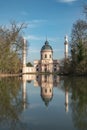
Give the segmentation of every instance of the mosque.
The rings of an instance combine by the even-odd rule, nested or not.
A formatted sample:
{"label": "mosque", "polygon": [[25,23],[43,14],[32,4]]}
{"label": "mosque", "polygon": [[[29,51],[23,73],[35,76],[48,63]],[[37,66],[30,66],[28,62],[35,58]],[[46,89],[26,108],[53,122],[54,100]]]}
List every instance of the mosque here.
{"label": "mosque", "polygon": [[41,57],[40,60],[35,60],[34,63],[34,67],[36,72],[54,72],[59,71],[59,61],[58,60],[54,60],[53,57],[53,50],[51,46],[50,46],[48,41],[46,40],[44,44],[41,49],[40,54]]}
{"label": "mosque", "polygon": [[[46,72],[53,73],[61,71],[60,70],[60,61],[55,59],[53,59],[53,50],[51,46],[47,40],[45,42],[41,49],[40,54],[40,60],[35,60],[34,62],[34,66],[32,67],[27,67],[26,64],[26,41],[24,38],[24,42],[23,55],[23,67],[22,72],[23,74],[30,73]],[[64,55],[65,53],[65,59],[69,58],[68,57],[68,40],[67,36],[65,36],[65,41],[64,43],[65,49],[64,48],[65,52]]]}
{"label": "mosque", "polygon": [[[48,73],[59,72],[60,70],[60,61],[55,59],[53,59],[53,50],[51,46],[47,40],[45,42],[41,49],[40,54],[40,60],[35,60],[34,62],[34,66],[32,67],[27,67],[26,64],[26,41],[24,38],[23,58],[23,70],[22,68],[23,75],[22,80],[23,78],[23,104],[24,106],[22,107],[26,108],[26,92],[27,94],[26,87],[26,83],[27,81],[31,81],[34,80],[34,86],[38,87],[39,85],[40,87],[40,93],[41,97],[44,102],[45,105],[48,106],[50,101],[52,100],[53,96],[53,89],[54,85],[56,88],[60,82],[60,80],[58,76],[59,75],[51,75],[53,74],[47,75],[39,75],[38,72],[50,72]],[[68,39],[66,35],[64,43],[65,50],[64,48],[65,52],[64,50],[65,59],[69,58],[68,57]],[[66,89],[65,94],[65,111],[68,112],[68,89]],[[32,73],[36,73],[35,75],[33,74],[29,74]]]}

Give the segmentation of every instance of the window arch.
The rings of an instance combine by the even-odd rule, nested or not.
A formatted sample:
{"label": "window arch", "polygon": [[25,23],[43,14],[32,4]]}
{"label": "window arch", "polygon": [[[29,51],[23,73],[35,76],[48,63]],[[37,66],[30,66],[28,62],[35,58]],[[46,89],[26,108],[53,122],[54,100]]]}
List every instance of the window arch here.
{"label": "window arch", "polygon": [[49,58],[52,58],[51,54],[50,53]]}
{"label": "window arch", "polygon": [[45,58],[47,58],[47,54],[45,54]]}
{"label": "window arch", "polygon": [[42,60],[43,56],[41,53],[41,58]]}
{"label": "window arch", "polygon": [[52,92],[50,88],[50,94]]}

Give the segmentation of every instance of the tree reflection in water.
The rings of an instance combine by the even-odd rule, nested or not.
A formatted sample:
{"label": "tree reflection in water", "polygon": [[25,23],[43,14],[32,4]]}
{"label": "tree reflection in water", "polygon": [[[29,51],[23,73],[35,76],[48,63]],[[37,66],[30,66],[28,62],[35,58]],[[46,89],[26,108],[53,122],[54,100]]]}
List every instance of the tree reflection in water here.
{"label": "tree reflection in water", "polygon": [[[54,91],[52,90],[56,87],[59,87],[60,91],[61,89],[63,93],[64,91],[65,97],[65,111],[68,112],[68,105],[69,103],[69,108],[71,112],[70,118],[72,118],[73,123],[75,129],[78,130],[87,130],[87,82],[86,78],[82,78],[80,77],[76,78],[62,77],[50,75],[51,76],[43,75],[45,76],[40,75],[36,76],[32,75],[28,75],[28,79],[26,81],[25,77],[22,81],[18,78],[4,78],[0,79],[0,129],[3,130],[27,130],[34,127],[35,128],[33,125],[33,121],[31,124],[27,124],[27,122],[24,123],[21,117],[23,113],[25,108],[29,111],[29,109],[27,109],[27,99],[26,94],[27,96],[26,83],[28,85],[32,83],[28,81],[34,80],[34,86],[39,86],[40,88],[39,94],[41,95],[42,101],[44,101],[44,104],[49,107],[49,111],[50,110],[49,103],[52,102],[53,97],[54,95]],[[30,114],[33,116],[33,113]],[[33,88],[32,86],[31,90]],[[29,115],[28,118],[29,120]],[[58,116],[57,117],[59,120]],[[33,94],[32,96],[34,96]],[[24,116],[26,116],[25,114]],[[56,113],[55,114],[56,116]],[[61,116],[61,113],[60,114]],[[72,117],[71,116],[72,114]]]}
{"label": "tree reflection in water", "polygon": [[3,78],[1,79],[0,80],[0,128],[2,129],[7,127],[7,129],[12,130],[16,129],[17,130],[17,128],[19,125],[23,128],[20,129],[23,129],[24,128],[22,123],[22,127],[21,124],[19,114],[22,112],[23,108],[22,104],[21,91],[20,93],[21,89],[21,83],[19,79],[17,78]]}
{"label": "tree reflection in water", "polygon": [[68,78],[64,80],[65,86],[64,84],[65,88],[67,86],[69,87],[69,91],[71,91],[71,104],[70,104],[72,112],[72,116],[73,122],[75,126],[75,128],[77,128],[79,130],[87,130],[87,78],[77,77],[79,78],[73,77],[75,78]]}

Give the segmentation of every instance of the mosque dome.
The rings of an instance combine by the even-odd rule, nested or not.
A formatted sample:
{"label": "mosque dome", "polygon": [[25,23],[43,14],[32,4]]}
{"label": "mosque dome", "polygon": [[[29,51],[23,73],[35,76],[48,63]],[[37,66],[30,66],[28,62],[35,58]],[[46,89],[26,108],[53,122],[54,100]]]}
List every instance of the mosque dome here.
{"label": "mosque dome", "polygon": [[50,46],[48,41],[46,40],[44,45],[42,46],[41,51],[43,51],[48,50],[53,51],[52,47]]}

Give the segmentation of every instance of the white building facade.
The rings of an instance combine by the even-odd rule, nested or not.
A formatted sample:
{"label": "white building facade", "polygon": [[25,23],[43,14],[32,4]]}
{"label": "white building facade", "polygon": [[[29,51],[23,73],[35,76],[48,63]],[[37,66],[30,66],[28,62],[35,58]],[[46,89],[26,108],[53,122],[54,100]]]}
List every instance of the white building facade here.
{"label": "white building facade", "polygon": [[[34,66],[32,67],[27,67],[26,64],[26,40],[24,40],[23,56],[23,66],[22,73],[24,74],[29,73],[33,73],[46,72],[44,73],[48,72],[51,73],[60,72],[60,61],[55,59],[53,59],[53,50],[48,41],[46,40],[44,44],[41,49],[40,54],[40,60],[35,60],[34,62]],[[64,55],[65,55],[65,59],[68,59],[68,38],[66,35],[64,45],[65,45],[65,49],[63,50],[65,50]]]}
{"label": "white building facade", "polygon": [[59,61],[58,60],[54,60],[53,57],[53,50],[51,46],[50,46],[48,41],[46,40],[44,45],[42,47],[40,53],[40,60],[35,60],[34,63],[35,72],[48,72],[53,73],[54,72],[58,72],[60,67],[59,66]]}

